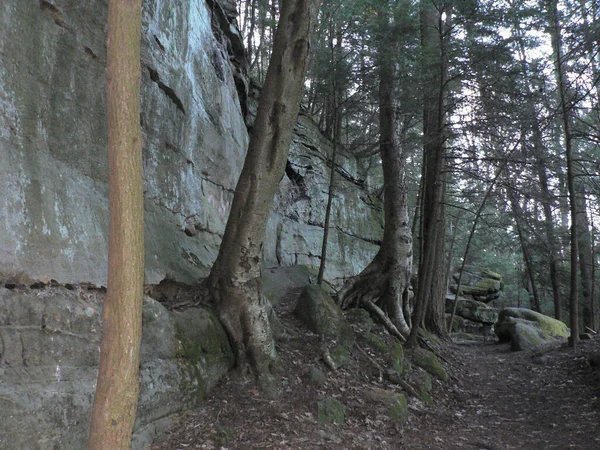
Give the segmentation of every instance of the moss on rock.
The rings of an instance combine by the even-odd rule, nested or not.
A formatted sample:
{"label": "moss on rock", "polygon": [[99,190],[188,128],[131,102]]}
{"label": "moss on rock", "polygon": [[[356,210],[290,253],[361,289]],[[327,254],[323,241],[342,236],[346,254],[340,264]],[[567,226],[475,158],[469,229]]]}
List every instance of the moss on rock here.
{"label": "moss on rock", "polygon": [[417,366],[423,369],[434,377],[442,381],[448,381],[449,377],[446,371],[439,361],[437,357],[431,352],[422,348],[418,348],[413,351],[411,355],[413,363]]}
{"label": "moss on rock", "polygon": [[377,335],[370,332],[366,332],[361,335],[369,347],[381,354],[386,354],[388,350],[388,347],[385,341]]}
{"label": "moss on rock", "polygon": [[398,420],[403,422],[408,419],[408,404],[405,395],[392,391],[378,388],[374,388],[366,391],[365,393],[366,397],[380,404],[383,408],[382,412],[392,419]]}
{"label": "moss on rock", "polygon": [[212,388],[218,381],[216,374],[221,374],[223,370],[227,370],[233,367],[235,360],[227,335],[216,315],[212,311],[202,308],[192,308],[182,312],[174,313],[176,337],[179,343],[176,355],[180,358],[183,375],[181,389],[189,395],[199,400],[203,399],[206,392]]}
{"label": "moss on rock", "polygon": [[564,342],[568,337],[570,333],[566,325],[562,322],[534,311],[523,308],[506,308],[500,312],[498,320],[494,326],[494,330],[500,342],[511,342],[511,348],[516,351],[521,350],[532,349],[538,346],[548,344]]}
{"label": "moss on rock", "polygon": [[304,288],[297,303],[294,313],[308,328],[314,332],[336,340],[345,346],[350,347],[354,342],[354,340],[351,328],[342,311],[329,295],[315,285],[309,285]]}
{"label": "moss on rock", "polygon": [[353,308],[345,312],[346,318],[350,324],[355,326],[365,333],[371,332],[374,326],[374,323],[368,311],[362,308]]}

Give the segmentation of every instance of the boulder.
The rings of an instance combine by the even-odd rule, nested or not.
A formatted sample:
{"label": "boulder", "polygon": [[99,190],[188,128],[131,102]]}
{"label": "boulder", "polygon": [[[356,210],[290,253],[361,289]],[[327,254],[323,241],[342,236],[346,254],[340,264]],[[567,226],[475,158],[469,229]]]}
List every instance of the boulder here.
{"label": "boulder", "polygon": [[570,334],[568,327],[562,322],[534,311],[523,308],[505,308],[500,313],[497,321],[494,326],[494,330],[500,342],[511,342],[511,349],[515,351],[533,349],[540,346],[547,345],[556,345],[566,342]]}
{"label": "boulder", "polygon": [[[475,300],[486,303],[488,303],[498,298],[504,286],[501,275],[485,268],[475,267],[468,267],[464,269],[461,279],[461,287],[458,295],[465,296],[470,296]],[[451,284],[449,288],[453,293],[457,294],[456,290],[460,272],[453,274],[454,284]]]}
{"label": "boulder", "polygon": [[456,315],[474,322],[491,325],[495,323],[498,317],[498,312],[496,308],[489,307],[487,304],[475,300],[459,297],[455,300],[455,296],[446,296],[446,312],[451,314],[454,307],[454,302],[458,301],[456,308]]}
{"label": "boulder", "polygon": [[[493,331],[493,324],[477,322],[472,320],[466,319],[456,314],[451,332],[454,338],[458,337],[458,335],[466,336],[467,335],[474,337],[476,339],[482,338],[486,339],[492,336],[495,340],[495,335]],[[449,328],[450,323],[451,313],[446,313],[447,328]]]}
{"label": "boulder", "polygon": [[379,405],[378,409],[380,409],[382,413],[393,419],[403,422],[408,419],[408,404],[405,395],[389,390],[378,388],[372,388],[365,391],[365,397],[373,401]]}
{"label": "boulder", "polygon": [[435,354],[423,348],[417,348],[410,353],[410,357],[413,364],[421,368],[434,377],[442,381],[448,381],[449,377],[446,371]]}
{"label": "boulder", "polygon": [[297,304],[294,313],[311,331],[337,341],[343,345],[350,346],[353,342],[353,338],[352,331],[349,324],[340,308],[331,297],[316,285],[309,285],[304,288],[300,296]]}

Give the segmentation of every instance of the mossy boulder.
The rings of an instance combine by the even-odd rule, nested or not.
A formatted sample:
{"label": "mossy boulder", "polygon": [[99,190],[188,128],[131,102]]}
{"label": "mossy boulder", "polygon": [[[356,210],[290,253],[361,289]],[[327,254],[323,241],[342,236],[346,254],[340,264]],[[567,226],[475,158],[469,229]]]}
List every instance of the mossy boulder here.
{"label": "mossy boulder", "polygon": [[430,374],[424,371],[419,371],[412,374],[413,380],[413,386],[415,387],[421,401],[427,404],[431,404],[433,400],[432,396],[433,384],[432,378]]}
{"label": "mossy boulder", "polygon": [[345,365],[349,363],[351,359],[349,351],[342,345],[337,343],[330,348],[329,349],[329,355],[333,364],[333,369],[336,370]]}
{"label": "mossy boulder", "polygon": [[217,317],[212,311],[202,308],[192,308],[180,313],[176,312],[173,315],[175,326],[175,330],[179,345],[177,352],[180,359],[184,375],[181,388],[185,392],[196,395],[197,399],[202,399],[206,393],[217,383],[223,372],[233,368],[235,360],[227,335]]}
{"label": "mossy boulder", "polygon": [[373,330],[374,324],[373,320],[370,315],[369,312],[362,308],[353,308],[345,312],[345,316],[348,322],[359,330],[365,333],[368,333]]}
{"label": "mossy boulder", "polygon": [[460,292],[456,292],[460,272],[453,274],[453,278],[454,284],[450,285],[450,290],[454,293],[463,296],[471,296],[476,300],[487,303],[498,298],[504,286],[501,275],[486,268],[476,267],[475,266],[465,268],[462,274]]}
{"label": "mossy boulder", "polygon": [[442,381],[448,381],[449,377],[446,371],[435,354],[425,349],[417,348],[411,354],[411,359],[413,364],[421,368],[434,377]]}
{"label": "mossy boulder", "polygon": [[500,313],[497,321],[494,326],[494,330],[500,342],[511,342],[511,349],[515,351],[531,349],[544,345],[551,345],[560,344],[566,342],[570,334],[568,327],[562,322],[534,311],[523,308],[505,308]]}
{"label": "mossy boulder", "polygon": [[327,397],[317,402],[318,422],[323,425],[332,424],[343,424],[345,421],[345,405],[338,400],[332,397]]}
{"label": "mossy boulder", "polygon": [[462,297],[458,297],[456,301],[455,296],[448,296],[446,299],[446,312],[451,314],[454,308],[455,300],[457,303],[455,321],[457,316],[476,322],[490,325],[496,322],[498,315],[498,309],[490,307],[485,303]]}
{"label": "mossy boulder", "polygon": [[352,346],[354,340],[351,328],[341,309],[328,294],[315,285],[309,285],[303,289],[295,309],[294,313],[311,331],[335,340],[346,347]]}
{"label": "mossy boulder", "polygon": [[403,422],[408,419],[408,406],[406,397],[403,394],[388,390],[377,388],[373,388],[365,391],[365,396],[369,399],[376,402],[380,405],[381,412],[385,414],[392,419],[398,420]]}

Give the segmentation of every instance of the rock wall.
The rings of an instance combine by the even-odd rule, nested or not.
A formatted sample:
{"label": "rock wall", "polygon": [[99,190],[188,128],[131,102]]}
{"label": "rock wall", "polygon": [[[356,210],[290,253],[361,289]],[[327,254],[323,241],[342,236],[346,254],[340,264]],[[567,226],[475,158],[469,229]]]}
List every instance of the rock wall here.
{"label": "rock wall", "polygon": [[[108,221],[105,90],[105,30],[107,1],[38,0],[34,1],[6,0],[0,6],[0,161],[0,283],[0,447],[10,449],[77,449],[85,446],[97,367],[101,308],[107,275]],[[146,240],[146,285],[156,285],[166,279],[192,284],[206,275],[217,254],[248,141],[245,119],[249,105],[243,67],[243,51],[228,4],[214,0],[185,2],[144,1],[142,41],[142,113]],[[135,448],[140,448],[173,414],[194,403],[230,367],[231,359],[221,339],[223,331],[208,311],[191,309],[184,313],[169,313],[157,301],[145,298],[140,403],[135,432]],[[318,267],[329,176],[331,146],[308,117],[300,116],[289,160],[269,222],[265,247],[266,266],[303,264]],[[336,166],[338,177],[326,277],[337,283],[362,269],[375,254],[382,230],[381,203],[366,192],[355,160],[342,153]]]}
{"label": "rock wall", "polygon": [[[280,184],[268,225],[265,246],[265,266],[287,266],[300,264],[319,268],[324,224],[329,187],[332,147],[329,141],[323,137],[315,123],[308,117],[301,114],[295,129],[286,172]],[[383,212],[381,202],[365,187],[365,180],[361,178],[357,160],[343,151],[339,151],[336,159],[335,192],[332,208],[325,279],[338,286],[344,279],[361,271],[372,259],[379,247],[383,231]]]}
{"label": "rock wall", "polygon": [[[74,3],[66,0],[24,2],[13,0],[0,5],[2,25],[0,29],[0,159],[0,191],[11,194],[0,197],[0,271],[5,281],[12,277],[63,283],[85,282],[100,286],[106,284],[107,229],[108,221],[105,92],[105,39],[106,1]],[[190,283],[205,274],[216,255],[231,198],[241,167],[248,138],[229,61],[228,40],[218,41],[213,33],[211,5],[201,2],[169,2],[156,0],[144,2],[142,52],[142,107],[146,224],[146,282],[152,284],[171,276]],[[195,236],[191,237],[184,232],[187,223],[195,226]]]}
{"label": "rock wall", "polygon": [[[104,293],[98,290],[77,289],[72,290],[59,287],[31,291],[0,288],[0,339],[2,355],[0,361],[0,449],[71,450],[86,448],[98,366],[101,331],[101,311]],[[140,395],[133,442],[133,448],[143,448],[171,421],[174,414],[197,403],[233,365],[234,360],[227,336],[214,314],[202,308],[193,308],[184,312],[169,312],[158,302],[145,296],[140,372]]]}

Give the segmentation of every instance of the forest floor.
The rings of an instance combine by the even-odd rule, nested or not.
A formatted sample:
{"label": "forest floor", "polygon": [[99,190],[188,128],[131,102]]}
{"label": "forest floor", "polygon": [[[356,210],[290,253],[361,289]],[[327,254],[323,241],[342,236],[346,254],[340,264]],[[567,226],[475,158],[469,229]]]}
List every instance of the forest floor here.
{"label": "forest floor", "polygon": [[[328,372],[321,385],[308,382],[310,369],[320,362],[319,337],[303,330],[296,338],[277,343],[283,369],[277,394],[274,398],[262,395],[251,380],[231,374],[223,380],[200,407],[182,415],[161,438],[150,446],[149,450],[218,449],[470,449],[476,450],[533,449],[600,449],[600,338],[584,342],[575,350],[565,347],[555,348],[546,352],[511,352],[508,344],[485,342],[446,343],[438,351],[450,376],[449,382],[433,381],[433,402],[428,404],[408,395],[409,417],[405,422],[390,419],[363,393],[375,389],[402,389],[385,381],[365,358],[364,350],[354,349],[351,363],[333,372]],[[334,396],[346,406],[346,419],[342,425],[320,425],[317,419],[317,400]],[[290,314],[292,297],[276,307],[284,325],[300,330],[301,326]]]}

